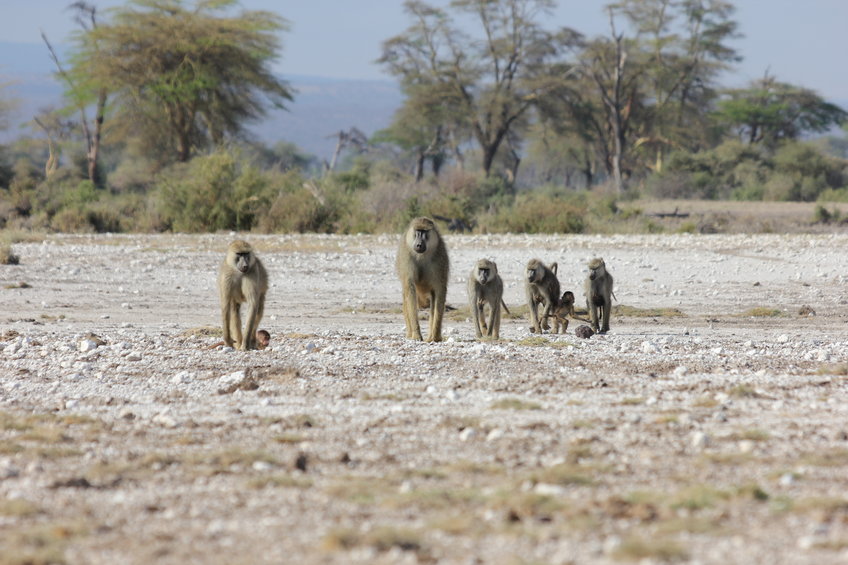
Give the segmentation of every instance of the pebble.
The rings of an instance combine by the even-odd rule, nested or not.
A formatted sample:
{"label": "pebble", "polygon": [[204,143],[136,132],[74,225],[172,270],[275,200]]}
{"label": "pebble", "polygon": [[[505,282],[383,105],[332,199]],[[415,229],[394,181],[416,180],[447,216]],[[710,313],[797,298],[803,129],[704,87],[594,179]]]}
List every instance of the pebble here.
{"label": "pebble", "polygon": [[84,339],[79,342],[78,348],[80,352],[87,352],[95,350],[98,346],[97,342],[93,340],[89,339]]}

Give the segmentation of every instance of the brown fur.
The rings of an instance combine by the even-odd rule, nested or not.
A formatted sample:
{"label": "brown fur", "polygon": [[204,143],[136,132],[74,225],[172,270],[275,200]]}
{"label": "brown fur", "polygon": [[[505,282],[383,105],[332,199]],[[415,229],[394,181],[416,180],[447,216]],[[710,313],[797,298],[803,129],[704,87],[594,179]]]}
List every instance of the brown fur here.
{"label": "brown fur", "polygon": [[611,310],[611,298],[613,294],[613,277],[606,269],[605,264],[602,258],[595,258],[588,263],[589,274],[584,284],[584,293],[586,298],[587,306],[593,329],[600,334],[609,331],[609,321]]}
{"label": "brown fur", "polygon": [[[530,311],[531,332],[538,333],[550,329],[547,319],[551,314],[554,307],[558,305],[560,294],[560,285],[556,276],[557,264],[553,262],[550,268],[538,259],[532,259],[528,262],[525,272],[525,287],[527,300]],[[539,303],[543,305],[544,309],[543,313],[539,317],[538,308]]]}
{"label": "brown fur", "polygon": [[[257,330],[264,312],[264,304],[268,286],[268,278],[266,270],[248,242],[241,240],[236,240],[229,244],[227,254],[219,269],[218,282],[222,319],[224,343],[228,346],[244,350],[250,350],[259,348],[257,341]],[[243,334],[240,311],[242,303],[247,303],[247,320]]]}
{"label": "brown fur", "polygon": [[[488,337],[499,339],[499,334],[503,289],[503,282],[498,272],[496,263],[487,259],[479,259],[470,273],[467,288],[470,307],[477,338]],[[487,303],[490,310],[490,316],[488,326],[486,321],[484,308]]]}
{"label": "brown fur", "polygon": [[449,261],[447,249],[434,223],[430,218],[420,217],[411,221],[400,242],[396,260],[397,273],[402,286],[404,319],[406,327],[406,338],[423,340],[417,314],[419,308],[430,307],[430,323],[427,341],[442,341],[442,322],[444,313],[449,273]]}

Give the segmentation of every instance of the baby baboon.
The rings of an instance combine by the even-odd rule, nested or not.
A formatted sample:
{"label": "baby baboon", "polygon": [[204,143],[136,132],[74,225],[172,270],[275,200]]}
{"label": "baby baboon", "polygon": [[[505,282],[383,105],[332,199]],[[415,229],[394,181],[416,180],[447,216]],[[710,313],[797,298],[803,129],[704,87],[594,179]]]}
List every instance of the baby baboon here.
{"label": "baby baboon", "polygon": [[[471,272],[467,287],[469,302],[477,338],[488,337],[499,339],[499,333],[503,288],[503,282],[498,272],[496,263],[487,259],[479,259]],[[488,327],[486,323],[484,307],[488,303],[490,310],[490,315]]]}
{"label": "baby baboon", "polygon": [[[551,264],[551,269],[538,259],[531,259],[527,265],[525,275],[525,287],[528,304],[530,311],[531,324],[530,332],[539,333],[550,328],[547,319],[551,314],[553,308],[558,305],[560,296],[560,286],[555,273],[556,269],[556,263]],[[541,318],[537,310],[538,304],[543,304],[544,308]]]}
{"label": "baby baboon", "polygon": [[[260,329],[256,331],[257,349],[264,349],[270,345],[270,333],[266,330]],[[226,345],[225,341],[220,341],[206,347],[205,349],[210,350]]]}
{"label": "baby baboon", "polygon": [[606,270],[605,264],[602,258],[594,258],[588,263],[589,274],[585,282],[584,291],[587,303],[587,308],[593,329],[600,334],[609,331],[609,320],[611,309],[611,297],[613,293],[613,278]]}
{"label": "baby baboon", "polygon": [[[263,315],[265,297],[268,287],[268,276],[263,264],[256,256],[250,244],[242,240],[237,240],[230,243],[226,256],[219,269],[218,283],[221,306],[223,334],[225,345],[243,350],[258,349],[257,329]],[[247,321],[243,334],[240,313],[241,303],[247,303]]]}
{"label": "baby baboon", "polygon": [[567,318],[569,316],[575,318],[574,307],[575,298],[573,292],[569,291],[565,291],[560,299],[558,304],[554,307],[551,315],[554,319],[552,333],[560,333],[560,327],[562,334],[566,333],[569,322]]}
{"label": "baby baboon", "polygon": [[418,340],[422,340],[417,314],[418,308],[430,307],[430,326],[427,341],[442,341],[441,329],[446,297],[449,272],[449,261],[447,249],[434,223],[430,218],[420,217],[412,220],[407,230],[401,239],[396,260],[397,272],[402,286],[403,300],[403,310],[406,328],[406,337]]}

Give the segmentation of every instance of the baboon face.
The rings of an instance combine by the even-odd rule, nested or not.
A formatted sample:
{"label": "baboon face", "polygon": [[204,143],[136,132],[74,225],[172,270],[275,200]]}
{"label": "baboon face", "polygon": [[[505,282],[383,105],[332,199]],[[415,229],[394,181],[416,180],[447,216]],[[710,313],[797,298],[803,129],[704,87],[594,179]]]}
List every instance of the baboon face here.
{"label": "baboon face", "polygon": [[565,291],[562,296],[561,301],[562,306],[566,308],[574,304],[575,298],[573,292],[569,291]]}
{"label": "baboon face", "polygon": [[605,265],[603,259],[597,258],[590,261],[588,265],[589,271],[589,279],[594,281],[597,276],[602,276],[605,271]]}
{"label": "baboon face", "polygon": [[490,260],[479,260],[476,265],[476,278],[481,285],[485,285],[497,275],[497,268]]}
{"label": "baboon face", "polygon": [[230,258],[233,267],[242,273],[246,273],[251,268],[253,261],[253,251],[251,245],[245,241],[239,240],[231,243],[229,247]]}
{"label": "baboon face", "polygon": [[539,261],[535,260],[531,260],[528,264],[526,270],[526,276],[529,283],[536,283],[541,281],[544,274],[544,270],[543,266]]}
{"label": "baboon face", "polygon": [[430,220],[426,218],[417,218],[412,224],[408,233],[408,243],[409,247],[419,254],[425,254],[429,248],[434,248],[438,241],[438,236],[435,230],[435,224]]}

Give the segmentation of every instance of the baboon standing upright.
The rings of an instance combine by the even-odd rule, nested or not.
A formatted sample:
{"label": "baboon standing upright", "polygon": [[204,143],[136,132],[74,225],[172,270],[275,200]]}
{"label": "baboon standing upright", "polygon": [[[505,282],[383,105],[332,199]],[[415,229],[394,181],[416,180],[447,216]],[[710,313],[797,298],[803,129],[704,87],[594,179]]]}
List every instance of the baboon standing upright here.
{"label": "baboon standing upright", "polygon": [[[223,338],[225,345],[243,350],[257,349],[257,330],[264,312],[264,302],[268,287],[268,276],[263,264],[256,256],[250,244],[242,240],[236,240],[229,244],[227,254],[219,269],[218,282],[222,319]],[[240,310],[242,302],[247,304],[247,320],[245,330],[242,334]]]}
{"label": "baboon standing upright", "polygon": [[[488,337],[499,339],[499,332],[503,291],[503,282],[498,272],[496,263],[487,259],[479,259],[471,272],[467,288],[470,308],[477,338]],[[484,307],[488,303],[491,312],[488,327],[486,323]]]}
{"label": "baboon standing upright", "polygon": [[402,286],[403,300],[403,309],[407,338],[423,340],[417,314],[418,308],[430,307],[430,325],[427,341],[442,341],[441,328],[445,305],[449,272],[449,261],[447,249],[434,223],[430,218],[420,217],[412,220],[401,239],[396,260],[397,272]]}
{"label": "baboon standing upright", "polygon": [[[547,319],[551,314],[552,309],[558,305],[560,296],[560,286],[556,274],[556,263],[552,263],[550,268],[538,259],[531,259],[527,265],[525,273],[525,287],[528,305],[530,310],[531,326],[529,331],[541,334],[543,329],[550,329]],[[544,308],[543,314],[539,316],[537,309],[539,304],[543,304]]]}
{"label": "baboon standing upright", "polygon": [[594,258],[588,263],[589,273],[584,285],[584,291],[592,326],[597,333],[604,333],[609,331],[609,321],[611,310],[611,297],[613,293],[613,278],[606,268],[603,258]]}

